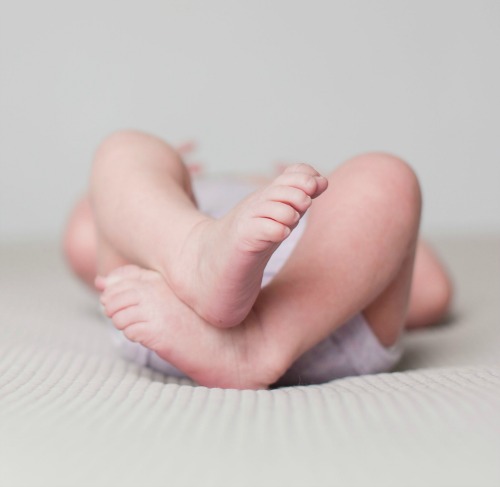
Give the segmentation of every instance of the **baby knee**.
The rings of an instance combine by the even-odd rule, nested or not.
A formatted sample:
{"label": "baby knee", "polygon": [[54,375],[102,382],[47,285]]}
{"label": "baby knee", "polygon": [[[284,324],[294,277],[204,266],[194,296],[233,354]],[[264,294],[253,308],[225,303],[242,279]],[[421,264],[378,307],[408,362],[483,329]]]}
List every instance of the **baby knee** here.
{"label": "baby knee", "polygon": [[141,158],[154,159],[160,158],[180,162],[180,159],[176,151],[166,142],[160,138],[150,134],[135,129],[117,131],[107,136],[98,146],[94,159],[93,170],[99,170],[103,167],[113,166],[117,164],[121,166],[128,160],[140,161]]}
{"label": "baby knee", "polygon": [[383,152],[373,152],[361,155],[357,158],[361,164],[367,165],[374,169],[383,176],[398,189],[405,194],[409,194],[418,199],[420,198],[420,184],[417,176],[414,170],[406,161],[392,154]]}
{"label": "baby knee", "polygon": [[96,275],[97,247],[97,239],[89,207],[87,201],[84,200],[77,205],[71,216],[64,234],[62,246],[63,253],[70,267],[75,274],[91,286]]}
{"label": "baby knee", "polygon": [[357,169],[359,174],[368,177],[367,183],[380,197],[378,202],[394,215],[400,214],[402,221],[418,223],[422,204],[422,198],[419,180],[413,168],[401,158],[385,152],[372,152],[357,156],[348,162]]}

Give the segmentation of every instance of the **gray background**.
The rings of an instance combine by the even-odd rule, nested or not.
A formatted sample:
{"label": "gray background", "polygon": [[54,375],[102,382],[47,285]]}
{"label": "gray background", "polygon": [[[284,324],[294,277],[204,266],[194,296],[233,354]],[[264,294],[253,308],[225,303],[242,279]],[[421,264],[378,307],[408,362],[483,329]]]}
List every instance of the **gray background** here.
{"label": "gray background", "polygon": [[492,1],[207,1],[35,1],[21,2],[0,0],[0,241],[58,237],[71,204],[85,188],[92,154],[100,139],[116,129],[134,127],[155,133],[175,143],[193,136],[201,141],[200,157],[212,172],[270,172],[272,161],[309,161],[325,172],[359,151],[386,150],[409,160],[421,178],[425,200],[423,228],[426,233],[500,233],[500,2]]}

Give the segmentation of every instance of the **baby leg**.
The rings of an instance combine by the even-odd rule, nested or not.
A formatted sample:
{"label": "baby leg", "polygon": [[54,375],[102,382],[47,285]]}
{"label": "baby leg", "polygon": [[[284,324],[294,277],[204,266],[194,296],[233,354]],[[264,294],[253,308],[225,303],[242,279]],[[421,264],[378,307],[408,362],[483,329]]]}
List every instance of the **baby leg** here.
{"label": "baby leg", "polygon": [[[62,245],[64,255],[72,271],[85,283],[90,287],[94,289],[94,282],[97,275],[98,245],[98,238],[96,225],[88,193],[77,202],[70,214],[64,232]],[[129,262],[107,246],[107,258],[103,258],[103,250],[101,244],[100,255],[100,260],[105,262],[105,268],[112,268],[124,265]],[[175,147],[175,151],[183,158],[189,158],[196,149],[196,142],[188,141]],[[202,164],[189,162],[187,168],[190,174],[196,175],[203,172]],[[194,203],[194,198],[190,184],[189,177],[183,177],[185,188]]]}
{"label": "baby leg", "polygon": [[94,281],[97,274],[97,233],[91,207],[88,197],[84,196],[78,202],[73,209],[69,217],[64,233],[62,245],[64,255],[72,271],[86,284],[90,287],[94,287]]}
{"label": "baby leg", "polygon": [[90,192],[90,200],[97,231],[98,245],[98,273],[106,274],[116,267],[117,256],[126,261],[139,263],[147,268],[159,268],[161,256],[165,253],[177,253],[179,242],[192,226],[204,218],[198,211],[190,193],[190,180],[188,172],[176,151],[159,139],[139,132],[121,132],[108,137],[99,147],[94,160],[91,177]]}
{"label": "baby leg", "polygon": [[361,310],[381,344],[389,346],[395,343],[404,325],[407,310],[420,217],[421,199],[419,184],[412,170],[401,160],[387,154],[367,154],[347,162],[329,177],[329,189],[312,206],[304,235],[283,268],[269,285],[263,289],[253,308],[263,322],[271,324],[278,343],[285,344],[289,357],[285,362],[291,363],[342,325]]}
{"label": "baby leg", "polygon": [[[347,163],[329,177],[330,189],[313,206],[305,233],[289,260],[271,283],[263,289],[254,306],[240,325],[226,330],[210,331],[199,316],[177,302],[166,283],[156,274],[136,268],[120,268],[100,284],[105,290],[103,300],[108,314],[129,339],[142,343],[204,385],[245,388],[263,387],[276,381],[299,357],[337,329],[361,310],[381,344],[389,346],[396,342],[405,319],[420,217],[420,191],[415,175],[408,166],[396,158],[381,154],[361,156]],[[180,328],[176,311],[187,318]]]}
{"label": "baby leg", "polygon": [[201,213],[196,207],[190,194],[189,175],[176,152],[160,139],[141,133],[127,132],[113,135],[98,150],[93,166],[90,195],[98,236],[98,267],[100,273],[107,274],[124,260],[159,272],[179,298],[214,326],[228,327],[239,324],[249,312],[259,292],[263,272],[269,258],[294,227],[315,198],[325,190],[327,183],[312,167],[302,164],[292,166],[269,185],[249,196],[221,219],[215,220]]}
{"label": "baby leg", "polygon": [[415,328],[427,326],[438,323],[446,318],[451,306],[453,294],[453,286],[452,281],[445,267],[433,249],[425,241],[420,241],[417,247],[414,272],[409,306],[406,324],[408,328]]}

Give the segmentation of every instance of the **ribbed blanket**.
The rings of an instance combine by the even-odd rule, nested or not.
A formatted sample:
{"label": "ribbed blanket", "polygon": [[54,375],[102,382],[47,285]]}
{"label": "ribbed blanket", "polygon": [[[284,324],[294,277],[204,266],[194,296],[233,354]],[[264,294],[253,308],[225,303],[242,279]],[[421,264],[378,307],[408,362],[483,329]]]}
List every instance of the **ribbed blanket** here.
{"label": "ribbed blanket", "polygon": [[209,389],[171,378],[122,360],[112,345],[107,324],[98,313],[94,297],[66,272],[55,245],[41,244],[2,246],[0,259],[0,486],[233,486],[385,486],[500,486],[500,239],[439,239],[439,246],[456,278],[458,293],[454,316],[449,322],[433,329],[411,333],[405,339],[407,351],[398,372],[343,379],[319,386],[286,388],[270,391],[244,391]]}

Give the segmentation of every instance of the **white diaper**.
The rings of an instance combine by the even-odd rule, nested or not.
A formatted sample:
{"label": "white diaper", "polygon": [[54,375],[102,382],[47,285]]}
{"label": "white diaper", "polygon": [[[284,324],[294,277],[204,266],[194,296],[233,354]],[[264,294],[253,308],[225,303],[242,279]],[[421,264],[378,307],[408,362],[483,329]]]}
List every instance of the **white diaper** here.
{"label": "white diaper", "polygon": [[380,343],[362,314],[357,314],[351,319],[327,338],[301,356],[278,381],[277,385],[282,386],[317,384],[344,377],[379,373],[391,370],[400,359],[402,354],[401,340],[391,347],[384,347]]}
{"label": "white diaper", "polygon": [[[327,382],[342,377],[386,372],[392,369],[401,357],[402,351],[401,341],[391,347],[384,347],[378,340],[362,314],[357,314],[327,338],[300,357],[280,379],[276,385],[282,386],[315,384]],[[256,186],[247,182],[229,179],[201,179],[194,182],[193,188],[201,211],[215,217],[221,217],[243,198],[255,190]],[[150,350],[137,343],[131,342],[118,330],[113,330],[115,342],[125,358],[172,376],[187,377],[182,372]],[[291,254],[304,231],[307,218],[303,218],[288,238],[284,241],[273,255],[265,268],[262,285],[264,286],[277,274]]]}

